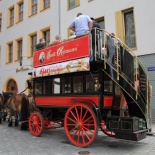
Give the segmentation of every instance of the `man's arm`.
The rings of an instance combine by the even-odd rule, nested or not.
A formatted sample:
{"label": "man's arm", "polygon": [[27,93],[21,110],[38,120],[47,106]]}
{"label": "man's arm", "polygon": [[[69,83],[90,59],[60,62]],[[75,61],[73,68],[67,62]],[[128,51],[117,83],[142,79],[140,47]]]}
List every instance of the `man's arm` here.
{"label": "man's arm", "polygon": [[75,32],[75,27],[73,26],[68,27],[73,31]]}
{"label": "man's arm", "polygon": [[91,21],[89,21],[89,30],[91,31],[93,24],[93,22]]}

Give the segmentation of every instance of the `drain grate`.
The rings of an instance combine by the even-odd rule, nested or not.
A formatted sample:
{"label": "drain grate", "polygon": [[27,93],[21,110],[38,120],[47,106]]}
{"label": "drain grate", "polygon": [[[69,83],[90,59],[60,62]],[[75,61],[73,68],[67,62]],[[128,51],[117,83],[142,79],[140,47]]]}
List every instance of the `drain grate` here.
{"label": "drain grate", "polygon": [[78,154],[83,155],[90,154],[90,152],[88,151],[81,151],[79,152],[78,153]]}

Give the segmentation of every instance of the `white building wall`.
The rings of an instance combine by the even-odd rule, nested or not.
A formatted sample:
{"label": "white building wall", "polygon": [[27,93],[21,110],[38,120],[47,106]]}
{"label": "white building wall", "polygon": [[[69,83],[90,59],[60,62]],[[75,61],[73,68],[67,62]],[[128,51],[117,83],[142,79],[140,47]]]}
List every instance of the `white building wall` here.
{"label": "white building wall", "polygon": [[[6,80],[13,77],[16,81],[18,86],[19,92],[25,89],[25,82],[28,78],[28,74],[32,69],[31,65],[31,60],[26,57],[27,55],[28,34],[37,31],[38,33],[38,41],[39,39],[39,31],[44,28],[50,26],[51,30],[51,41],[53,41],[55,36],[60,33],[63,39],[67,38],[67,30],[72,21],[76,16],[78,12],[81,12],[95,18],[104,17],[105,21],[105,28],[107,31],[116,33],[115,20],[115,12],[129,8],[134,6],[135,24],[136,34],[137,48],[135,51],[135,55],[142,55],[154,53],[155,46],[154,39],[155,33],[154,29],[155,25],[155,10],[154,8],[155,4],[155,0],[111,0],[94,0],[90,2],[87,0],[80,0],[80,6],[75,8],[71,10],[67,10],[67,0],[51,0],[51,7],[48,9],[40,12],[40,4],[38,7],[38,14],[28,18],[28,0],[24,0],[24,17],[23,21],[17,24],[15,23],[13,27],[7,28],[7,9],[11,6],[16,4],[20,0],[2,0],[0,3],[0,14],[2,11],[2,32],[0,32],[1,59],[0,70],[1,74],[0,75],[0,91],[3,90]],[[16,69],[20,67],[19,62],[15,62],[10,64],[5,65],[6,53],[5,55],[6,49],[6,43],[15,40],[23,36],[23,63],[24,67],[28,67],[30,69],[27,71],[16,73]],[[60,11],[59,8],[59,1],[60,3]]]}

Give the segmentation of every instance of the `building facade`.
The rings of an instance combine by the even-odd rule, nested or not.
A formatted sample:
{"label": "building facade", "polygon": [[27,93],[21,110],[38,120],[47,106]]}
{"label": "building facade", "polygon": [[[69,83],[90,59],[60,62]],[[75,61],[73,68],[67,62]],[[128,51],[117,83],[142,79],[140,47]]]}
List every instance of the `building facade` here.
{"label": "building facade", "polygon": [[[10,0],[12,1],[4,0],[0,0],[0,72],[0,91],[11,91],[17,93],[21,93],[27,86],[25,81],[31,77],[27,74],[32,71],[33,67],[33,53],[35,50],[35,46],[39,41],[40,38],[45,37],[47,45],[54,40],[55,36],[59,33],[63,39],[69,38],[69,31],[68,27],[79,12],[83,13],[95,18],[102,28],[106,29],[108,32],[112,32],[133,50],[136,56],[140,58],[144,64],[150,79],[150,83],[153,87],[152,108],[155,109],[155,68],[155,51],[154,34],[155,20],[154,16],[155,12],[154,6],[155,2],[154,0],[139,0],[135,1],[129,0],[81,0]],[[151,72],[148,68],[152,68]],[[30,92],[26,91],[27,95]]]}

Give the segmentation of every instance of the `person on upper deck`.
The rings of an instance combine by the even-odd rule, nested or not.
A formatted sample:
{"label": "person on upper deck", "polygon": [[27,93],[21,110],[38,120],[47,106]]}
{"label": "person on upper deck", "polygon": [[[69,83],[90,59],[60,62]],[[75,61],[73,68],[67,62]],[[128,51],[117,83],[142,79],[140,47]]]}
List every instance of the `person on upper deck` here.
{"label": "person on upper deck", "polygon": [[50,47],[52,45],[54,45],[58,44],[62,42],[61,36],[60,35],[56,35],[55,37],[55,41],[54,41],[51,43],[49,43]]}
{"label": "person on upper deck", "polygon": [[70,37],[68,38],[69,40],[72,39],[76,38],[75,32],[71,30],[70,33]]}
{"label": "person on upper deck", "polygon": [[83,13],[78,13],[76,18],[74,19],[69,28],[73,31],[75,32],[77,37],[80,36],[84,35],[90,32],[92,28],[92,21],[89,16],[85,15],[81,14]]}
{"label": "person on upper deck", "polygon": [[95,20],[92,16],[91,19],[93,22],[92,31],[91,29],[92,41],[92,47],[93,53],[91,57],[91,61],[95,60],[94,59],[95,50],[96,48],[96,53],[97,51],[99,56],[101,51],[98,51],[102,49],[99,49],[98,43],[101,36],[100,33],[100,26]]}
{"label": "person on upper deck", "polygon": [[46,46],[46,42],[44,38],[41,38],[40,37],[39,42],[36,46],[36,50],[38,50],[44,48]]}

